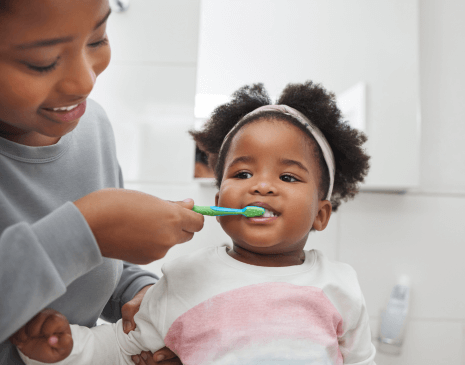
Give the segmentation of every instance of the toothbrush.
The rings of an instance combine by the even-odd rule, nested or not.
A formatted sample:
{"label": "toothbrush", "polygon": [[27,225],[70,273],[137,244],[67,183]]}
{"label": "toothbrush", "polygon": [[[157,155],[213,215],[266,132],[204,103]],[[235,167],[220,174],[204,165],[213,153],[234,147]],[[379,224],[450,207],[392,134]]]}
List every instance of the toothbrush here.
{"label": "toothbrush", "polygon": [[262,215],[265,213],[265,209],[261,207],[253,206],[248,206],[242,209],[236,209],[228,208],[213,206],[198,206],[194,205],[193,210],[198,213],[205,215],[214,216],[239,215],[241,214],[249,218],[253,217],[257,217]]}

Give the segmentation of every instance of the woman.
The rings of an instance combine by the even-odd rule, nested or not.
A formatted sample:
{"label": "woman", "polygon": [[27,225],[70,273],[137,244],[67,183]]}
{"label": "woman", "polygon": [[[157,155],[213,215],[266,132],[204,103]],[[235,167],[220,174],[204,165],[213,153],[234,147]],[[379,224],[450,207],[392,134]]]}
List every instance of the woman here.
{"label": "woman", "polygon": [[[158,279],[152,274],[141,270],[138,266],[120,261],[124,260],[137,264],[145,264],[163,257],[171,246],[188,241],[203,225],[203,216],[191,211],[194,201],[168,202],[146,194],[122,189],[122,177],[117,161],[111,127],[103,110],[94,102],[87,99],[99,74],[104,71],[110,60],[110,49],[105,29],[110,10],[108,0],[0,0],[0,269],[0,364],[23,364],[7,339],[15,333],[16,340],[26,335],[32,329],[23,327],[41,308],[50,307],[66,315],[74,323],[92,327],[99,316],[115,322],[123,314],[127,331],[134,328],[133,317],[139,306],[145,292]],[[136,357],[140,364],[145,362],[143,357]],[[164,351],[158,355],[173,357]]]}

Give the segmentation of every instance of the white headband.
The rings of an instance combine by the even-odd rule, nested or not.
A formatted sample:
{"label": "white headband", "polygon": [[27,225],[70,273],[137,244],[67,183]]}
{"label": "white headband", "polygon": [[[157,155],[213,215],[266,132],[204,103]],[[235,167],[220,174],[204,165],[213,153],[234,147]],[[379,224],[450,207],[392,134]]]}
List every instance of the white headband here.
{"label": "white headband", "polygon": [[267,105],[258,108],[242,117],[239,121],[228,133],[225,137],[219,151],[219,156],[221,155],[222,149],[232,132],[240,128],[243,123],[242,122],[247,118],[258,113],[266,111],[276,111],[291,116],[309,130],[321,148],[324,158],[328,168],[330,180],[329,189],[325,200],[330,200],[332,193],[334,183],[335,167],[335,162],[332,150],[328,142],[322,133],[307,117],[297,110],[286,105]]}

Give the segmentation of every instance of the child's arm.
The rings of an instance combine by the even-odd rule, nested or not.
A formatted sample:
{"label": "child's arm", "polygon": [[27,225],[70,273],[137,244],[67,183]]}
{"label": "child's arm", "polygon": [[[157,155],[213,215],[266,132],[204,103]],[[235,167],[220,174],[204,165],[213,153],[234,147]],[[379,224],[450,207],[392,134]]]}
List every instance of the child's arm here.
{"label": "child's arm", "polygon": [[[27,365],[39,365],[51,359],[50,353],[54,351],[65,353],[69,351],[67,355],[57,357],[60,365],[93,365],[97,364],[102,365],[134,365],[131,356],[138,355],[143,351],[155,352],[165,346],[158,329],[159,321],[158,314],[162,314],[156,307],[164,308],[166,283],[163,277],[157,284],[149,289],[145,295],[139,311],[135,316],[136,329],[127,335],[123,331],[122,321],[120,320],[115,324],[98,326],[90,329],[82,326],[71,325],[72,340],[71,351],[69,347],[57,349],[52,347],[49,341],[51,330],[44,333],[43,339],[40,343],[40,350],[28,351],[29,347],[19,346],[21,356]],[[61,344],[60,338],[56,343]],[[27,352],[22,351],[25,347]]]}
{"label": "child's arm", "polygon": [[344,360],[343,364],[372,365],[376,365],[374,361],[376,350],[371,340],[371,332],[369,324],[369,318],[363,297],[363,302],[360,315],[355,326],[347,331],[339,340],[339,346]]}

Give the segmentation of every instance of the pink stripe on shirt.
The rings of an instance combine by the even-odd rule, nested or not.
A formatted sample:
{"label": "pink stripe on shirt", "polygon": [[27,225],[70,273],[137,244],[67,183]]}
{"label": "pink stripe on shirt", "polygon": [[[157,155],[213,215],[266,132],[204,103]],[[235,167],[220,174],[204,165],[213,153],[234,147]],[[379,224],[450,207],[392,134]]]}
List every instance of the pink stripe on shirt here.
{"label": "pink stripe on shirt", "polygon": [[[170,328],[165,338],[165,344],[177,353],[184,365],[205,364],[232,353],[249,353],[248,349],[254,349],[254,353],[259,353],[262,348],[261,359],[274,352],[281,353],[289,347],[289,340],[298,347],[291,350],[295,358],[315,357],[315,351],[334,364],[342,364],[342,357],[338,345],[338,338],[342,333],[342,318],[336,309],[320,288],[294,285],[287,283],[270,282],[243,287],[217,295],[192,308],[177,318]],[[278,351],[279,346],[287,348]]]}

